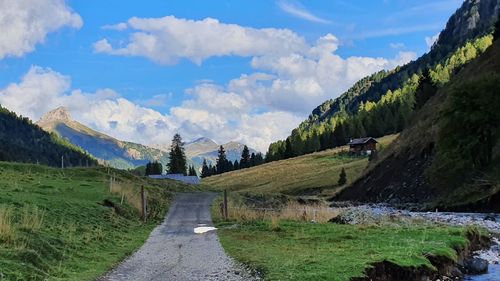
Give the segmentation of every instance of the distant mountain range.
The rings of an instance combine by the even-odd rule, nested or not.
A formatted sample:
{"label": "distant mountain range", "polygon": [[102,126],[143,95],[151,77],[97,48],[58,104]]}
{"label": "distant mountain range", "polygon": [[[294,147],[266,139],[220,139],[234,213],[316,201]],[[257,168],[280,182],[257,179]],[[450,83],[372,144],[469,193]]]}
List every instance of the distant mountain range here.
{"label": "distant mountain range", "polygon": [[[213,140],[205,137],[201,137],[193,141],[185,143],[185,149],[186,157],[191,160],[193,164],[197,167],[201,167],[204,159],[206,159],[208,164],[215,165],[218,155],[218,151],[221,146]],[[244,144],[237,142],[232,141],[221,145],[225,148],[227,158],[231,161],[240,160],[241,156],[244,146]],[[169,144],[165,144],[163,145],[153,145],[152,147],[159,149],[166,152],[170,149]],[[250,153],[257,153],[256,149],[249,148]]]}
{"label": "distant mountain range", "polygon": [[[168,153],[170,144],[166,144],[149,146],[131,142],[122,141],[92,129],[72,119],[69,111],[65,107],[60,107],[49,112],[40,119],[37,124],[46,131],[55,133],[60,136],[66,139],[73,144],[80,147],[85,150],[104,164],[108,164],[113,167],[121,169],[130,169],[144,165],[148,162],[154,160],[161,162],[164,166],[168,163],[169,159]],[[220,145],[208,138],[201,138],[185,144],[187,160],[198,168],[200,167],[204,159],[214,164],[217,158],[217,152]],[[233,161],[240,158],[244,145],[237,142],[230,142],[223,145],[226,150],[227,156],[229,160]],[[251,153],[256,151],[253,149],[249,148]]]}

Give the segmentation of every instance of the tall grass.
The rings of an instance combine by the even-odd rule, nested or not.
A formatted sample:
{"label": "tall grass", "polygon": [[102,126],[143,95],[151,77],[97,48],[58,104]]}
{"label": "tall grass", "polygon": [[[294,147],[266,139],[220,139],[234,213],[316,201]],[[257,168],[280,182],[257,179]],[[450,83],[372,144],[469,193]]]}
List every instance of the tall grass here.
{"label": "tall grass", "polygon": [[21,212],[21,219],[20,224],[21,228],[27,229],[30,230],[37,230],[41,228],[45,215],[45,211],[39,208],[35,205],[28,205],[24,206]]}
{"label": "tall grass", "polygon": [[13,223],[13,210],[11,207],[5,206],[0,206],[0,241],[8,243],[9,242],[13,242],[15,238],[15,229]]}
{"label": "tall grass", "polygon": [[138,211],[140,212],[142,209],[142,200],[141,196],[140,189],[132,184],[124,182],[116,182],[116,181],[112,184],[110,189],[111,193],[118,194],[121,198],[121,204],[125,201],[132,206]]}
{"label": "tall grass", "polygon": [[283,206],[279,208],[256,208],[240,203],[233,203],[229,200],[228,205],[228,218],[232,220],[241,221],[264,220],[270,220],[274,226],[280,220],[307,221],[311,222],[326,223],[331,219],[339,215],[341,209],[333,209],[322,203],[306,205],[291,201],[288,202]]}

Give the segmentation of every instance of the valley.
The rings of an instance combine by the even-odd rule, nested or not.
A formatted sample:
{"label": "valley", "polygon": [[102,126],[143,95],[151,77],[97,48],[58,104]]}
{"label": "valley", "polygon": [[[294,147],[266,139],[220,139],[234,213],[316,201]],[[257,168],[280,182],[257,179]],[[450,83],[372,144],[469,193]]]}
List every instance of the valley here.
{"label": "valley", "polygon": [[320,280],[349,281],[500,281],[500,0],[418,1],[261,1],[232,3],[177,1],[123,2],[52,0],[0,1],[0,53],[0,281],[138,281],[159,280],[186,281]]}

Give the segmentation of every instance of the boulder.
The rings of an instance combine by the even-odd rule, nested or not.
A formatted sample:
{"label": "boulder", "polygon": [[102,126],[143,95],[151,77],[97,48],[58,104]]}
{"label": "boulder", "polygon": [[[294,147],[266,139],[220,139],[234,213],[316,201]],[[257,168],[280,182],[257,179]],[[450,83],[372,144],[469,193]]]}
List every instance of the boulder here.
{"label": "boulder", "polygon": [[475,258],[470,258],[464,261],[464,267],[467,273],[475,275],[476,274],[482,274],[487,273],[488,269],[488,261],[485,260],[480,258],[474,257]]}

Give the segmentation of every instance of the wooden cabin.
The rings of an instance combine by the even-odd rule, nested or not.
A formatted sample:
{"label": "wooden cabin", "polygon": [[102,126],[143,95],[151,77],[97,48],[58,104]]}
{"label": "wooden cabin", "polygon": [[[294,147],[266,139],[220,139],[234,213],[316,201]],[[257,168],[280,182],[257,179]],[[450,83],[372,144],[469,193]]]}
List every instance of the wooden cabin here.
{"label": "wooden cabin", "polygon": [[369,155],[376,151],[377,149],[377,143],[378,143],[376,139],[372,137],[365,137],[367,138],[363,138],[351,139],[351,140],[348,144],[350,148],[349,147],[349,152],[354,154],[361,155]]}

